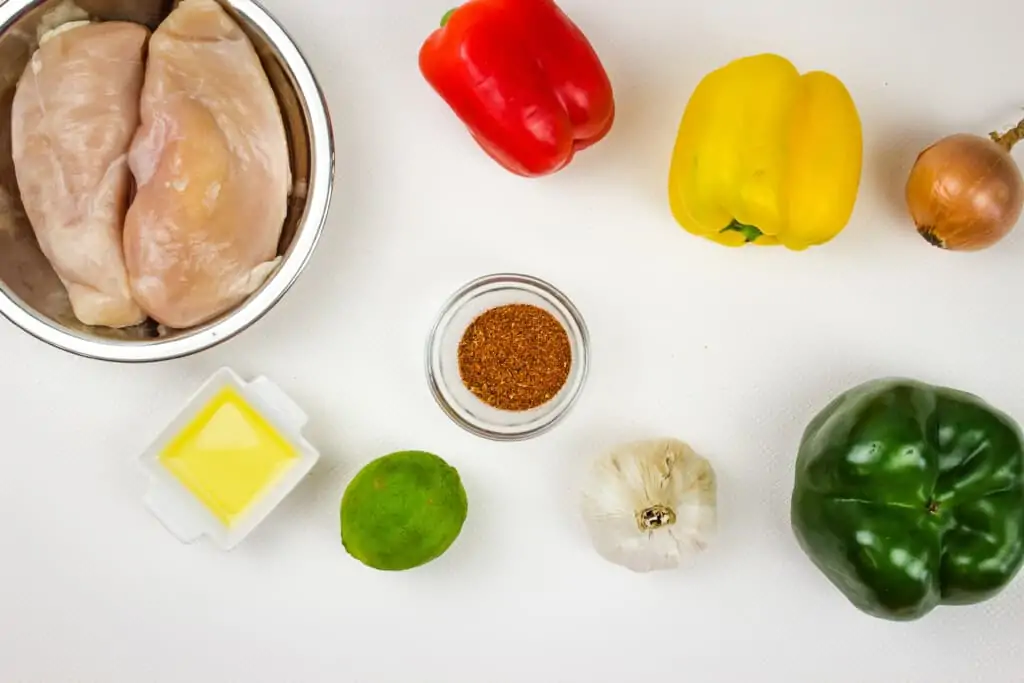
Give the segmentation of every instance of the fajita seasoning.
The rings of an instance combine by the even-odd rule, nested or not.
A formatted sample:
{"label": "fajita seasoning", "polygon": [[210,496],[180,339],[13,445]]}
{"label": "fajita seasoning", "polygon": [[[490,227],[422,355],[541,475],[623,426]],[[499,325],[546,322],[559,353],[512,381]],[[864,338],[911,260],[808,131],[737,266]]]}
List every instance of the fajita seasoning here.
{"label": "fajita seasoning", "polygon": [[458,348],[459,375],[467,389],[483,402],[497,409],[509,411],[525,411],[541,406],[555,397],[567,381],[573,361],[570,341],[565,329],[551,313],[537,306],[526,304],[508,304],[488,310],[476,318],[465,331]]}

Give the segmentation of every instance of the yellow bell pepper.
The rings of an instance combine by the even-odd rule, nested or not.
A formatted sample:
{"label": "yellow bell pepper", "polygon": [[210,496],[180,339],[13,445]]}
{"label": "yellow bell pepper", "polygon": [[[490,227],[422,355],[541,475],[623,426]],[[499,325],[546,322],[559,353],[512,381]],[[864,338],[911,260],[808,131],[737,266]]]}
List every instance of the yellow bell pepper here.
{"label": "yellow bell pepper", "polygon": [[739,59],[708,74],[695,89],[680,123],[669,175],[669,199],[674,218],[687,231],[728,246],[780,244],[792,250],[800,250],[832,240],[850,221],[859,188],[863,155],[861,121],[848,89],[834,76],[818,71],[801,75],[789,61],[777,55],[763,54]]}

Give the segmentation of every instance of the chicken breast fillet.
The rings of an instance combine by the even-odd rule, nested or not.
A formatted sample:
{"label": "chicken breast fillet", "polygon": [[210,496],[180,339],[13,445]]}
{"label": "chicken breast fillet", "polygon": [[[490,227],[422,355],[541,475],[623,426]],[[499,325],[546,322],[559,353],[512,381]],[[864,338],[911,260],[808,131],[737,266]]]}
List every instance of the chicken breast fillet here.
{"label": "chicken breast fillet", "polygon": [[138,103],[144,75],[143,52],[150,32],[143,26],[120,22],[98,23],[78,22],[60,27],[44,37],[19,80],[12,105],[12,154],[21,200],[42,251],[67,290],[74,315],[84,324],[119,328],[138,324],[147,317],[131,296],[123,253],[122,235],[131,182],[127,159],[130,142],[138,127]]}
{"label": "chicken breast fillet", "polygon": [[153,33],[141,101],[141,126],[130,148],[129,163],[139,188],[126,220],[124,240],[127,267],[133,296],[153,318],[170,328],[184,328],[203,323],[235,306],[260,287],[278,263],[277,249],[286,214],[291,178],[288,147],[282,116],[268,79],[248,38],[215,0],[184,0]]}

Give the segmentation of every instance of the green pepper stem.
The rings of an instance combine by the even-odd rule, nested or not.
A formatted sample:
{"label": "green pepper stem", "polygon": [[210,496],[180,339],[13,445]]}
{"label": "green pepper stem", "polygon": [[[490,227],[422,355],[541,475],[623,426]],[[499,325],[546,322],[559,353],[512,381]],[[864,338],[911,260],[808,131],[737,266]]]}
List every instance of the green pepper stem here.
{"label": "green pepper stem", "polygon": [[1009,153],[1017,143],[1024,139],[1024,119],[1013,128],[1002,134],[993,132],[989,136]]}
{"label": "green pepper stem", "polygon": [[746,242],[749,243],[753,242],[759,237],[763,235],[763,232],[754,226],[741,223],[734,219],[733,219],[729,225],[724,228],[721,232],[733,231],[741,233],[744,237]]}
{"label": "green pepper stem", "polygon": [[440,24],[441,27],[445,27],[450,20],[452,16],[457,10],[459,8],[452,8],[445,13],[442,18]]}

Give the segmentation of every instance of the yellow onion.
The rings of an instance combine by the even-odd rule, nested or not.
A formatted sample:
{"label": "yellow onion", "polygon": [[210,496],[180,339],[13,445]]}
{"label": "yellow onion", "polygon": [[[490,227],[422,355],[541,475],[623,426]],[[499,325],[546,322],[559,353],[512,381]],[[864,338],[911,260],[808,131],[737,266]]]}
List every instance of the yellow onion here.
{"label": "yellow onion", "polygon": [[1017,127],[1002,135],[994,133],[988,138],[970,134],[955,134],[942,139],[922,151],[915,162],[906,186],[906,198],[910,212],[919,233],[930,243],[941,248],[958,251],[976,251],[992,246],[1006,236],[1016,225],[1024,208],[1024,177],[1010,154],[1012,147],[1024,137],[1024,120]]}

